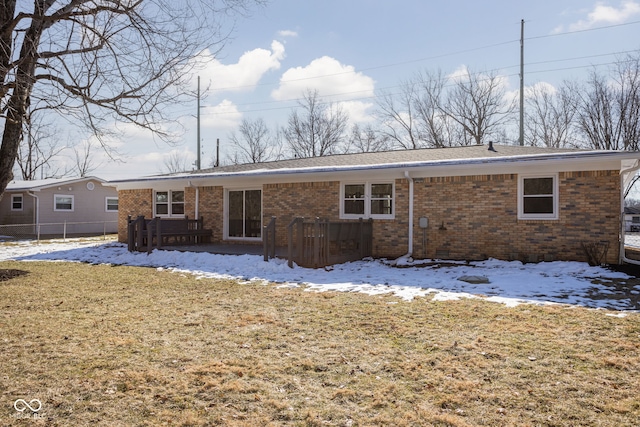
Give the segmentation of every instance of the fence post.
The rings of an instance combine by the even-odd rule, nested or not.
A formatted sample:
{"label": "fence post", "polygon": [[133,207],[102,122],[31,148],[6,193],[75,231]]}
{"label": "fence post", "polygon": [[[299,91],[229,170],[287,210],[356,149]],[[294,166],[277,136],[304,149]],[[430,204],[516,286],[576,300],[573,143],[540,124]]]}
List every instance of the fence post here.
{"label": "fence post", "polygon": [[276,217],[274,216],[272,216],[273,223],[272,234],[272,258],[275,258],[276,256]]}
{"label": "fence post", "polygon": [[314,230],[313,247],[313,251],[314,267],[318,269],[320,262],[320,218],[316,216],[314,223]]}
{"label": "fence post", "polygon": [[329,219],[325,219],[324,234],[324,261],[323,261],[325,265],[328,265],[330,261],[329,259],[330,255],[330,237],[331,233],[330,228],[331,228],[331,224]]}
{"label": "fence post", "polygon": [[287,236],[288,240],[288,266],[293,269],[293,226],[292,228],[293,223],[290,223],[287,228],[288,234]]}
{"label": "fence post", "polygon": [[66,242],[66,219],[63,224],[63,242]]}
{"label": "fence post", "polygon": [[304,237],[304,217],[299,217],[297,220],[297,242],[298,240],[297,247],[296,256],[298,264],[305,261],[305,251],[304,242],[305,244]]}
{"label": "fence post", "polygon": [[[287,229],[288,251],[288,266],[293,269],[294,253],[294,241],[293,236],[295,224],[302,221],[302,218],[295,218],[288,224]],[[302,250],[299,245],[298,252]],[[298,233],[300,233],[300,229],[297,229]],[[300,242],[300,239],[297,240]]]}
{"label": "fence post", "polygon": [[364,234],[363,219],[362,216],[359,220],[359,254],[360,258],[364,258]]}

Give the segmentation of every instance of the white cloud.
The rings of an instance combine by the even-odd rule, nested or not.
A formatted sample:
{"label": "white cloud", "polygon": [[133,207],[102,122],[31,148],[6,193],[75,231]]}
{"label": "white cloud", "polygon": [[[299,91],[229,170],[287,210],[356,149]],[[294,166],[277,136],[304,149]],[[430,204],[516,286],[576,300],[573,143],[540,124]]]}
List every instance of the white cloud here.
{"label": "white cloud", "polygon": [[356,71],[354,67],[342,64],[334,58],[325,56],[313,60],[308,66],[291,68],[284,72],[281,78],[279,87],[271,92],[272,99],[281,100],[298,99],[308,90],[317,90],[320,97],[331,97],[332,101],[374,96],[374,79]]}
{"label": "white cloud", "polygon": [[[568,26],[568,31],[578,31],[593,28],[599,26],[620,24],[625,22],[634,16],[640,14],[640,3],[632,0],[627,0],[622,2],[618,8],[607,5],[602,2],[596,3],[592,10],[589,11],[586,19],[582,19]],[[560,26],[554,29],[553,33],[563,32],[566,27]]]}
{"label": "white cloud", "polygon": [[353,123],[363,123],[370,122],[374,120],[372,113],[369,111],[373,109],[374,105],[373,103],[358,101],[347,101],[343,102],[340,102],[340,105],[345,112],[348,113],[350,121]]}
{"label": "white cloud", "polygon": [[226,99],[217,105],[213,106],[204,107],[201,116],[201,126],[209,128],[214,128],[219,131],[227,131],[235,129],[239,124],[243,115],[232,101]]}
{"label": "white cloud", "polygon": [[530,98],[537,94],[547,94],[551,96],[555,96],[558,91],[556,87],[549,83],[545,82],[538,82],[530,86],[526,86],[524,92],[525,98]]}
{"label": "white cloud", "polygon": [[279,69],[285,56],[285,49],[282,43],[274,40],[271,44],[271,50],[259,48],[246,52],[238,59],[238,62],[231,64],[224,64],[219,60],[213,57],[209,51],[204,51],[197,60],[200,63],[207,63],[199,72],[201,79],[201,85],[217,92],[245,91],[256,85],[266,72]]}
{"label": "white cloud", "polygon": [[284,37],[297,37],[298,35],[299,34],[295,31],[291,30],[280,30],[278,33],[279,36]]}

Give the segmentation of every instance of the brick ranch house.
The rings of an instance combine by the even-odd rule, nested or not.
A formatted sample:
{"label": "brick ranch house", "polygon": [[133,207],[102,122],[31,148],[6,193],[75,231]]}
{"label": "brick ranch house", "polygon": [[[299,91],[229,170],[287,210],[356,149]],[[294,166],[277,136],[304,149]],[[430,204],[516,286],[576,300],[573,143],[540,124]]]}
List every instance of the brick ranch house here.
{"label": "brick ranch house", "polygon": [[609,245],[605,263],[618,264],[624,261],[623,188],[640,166],[640,153],[632,152],[555,149],[490,144],[460,147],[351,154],[229,166],[187,173],[110,181],[119,191],[119,241],[127,242],[127,216],[204,218],[204,226],[213,230],[213,241],[219,243],[261,243],[262,226],[276,216],[277,246],[286,246],[287,225],[296,217],[344,220],[373,219],[373,257],[397,258],[408,254],[415,258],[464,259],[520,259],[524,261],[563,260],[588,261],[583,244],[593,242]]}

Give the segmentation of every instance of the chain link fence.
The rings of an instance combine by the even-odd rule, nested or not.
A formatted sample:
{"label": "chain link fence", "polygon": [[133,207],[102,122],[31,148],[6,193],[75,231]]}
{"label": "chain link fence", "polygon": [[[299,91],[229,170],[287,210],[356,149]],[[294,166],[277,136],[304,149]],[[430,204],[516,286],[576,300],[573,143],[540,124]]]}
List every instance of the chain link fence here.
{"label": "chain link fence", "polygon": [[65,222],[59,223],[19,224],[14,224],[0,225],[0,241],[35,240],[62,239],[82,237],[91,237],[102,236],[106,241],[107,235],[117,234],[117,221],[79,222]]}

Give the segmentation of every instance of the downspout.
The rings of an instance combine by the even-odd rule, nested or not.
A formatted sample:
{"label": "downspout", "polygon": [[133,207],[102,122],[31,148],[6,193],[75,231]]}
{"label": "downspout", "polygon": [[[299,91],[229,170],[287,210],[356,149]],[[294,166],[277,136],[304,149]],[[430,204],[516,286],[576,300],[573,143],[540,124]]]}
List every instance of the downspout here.
{"label": "downspout", "polygon": [[396,260],[396,264],[401,264],[410,261],[413,251],[413,228],[414,206],[414,180],[410,176],[408,171],[405,171],[404,175],[407,179],[409,183],[409,190],[408,223],[409,221],[408,230],[408,252]]}
{"label": "downspout", "polygon": [[625,250],[625,232],[624,209],[624,195],[626,184],[626,177],[633,172],[637,171],[640,167],[640,163],[636,160],[633,166],[627,168],[621,169],[620,173],[621,187],[621,192],[620,196],[621,200],[620,227],[620,239],[619,246],[620,244],[619,255],[619,265],[623,262],[636,265],[640,265],[640,261],[627,258]]}
{"label": "downspout", "polygon": [[35,199],[35,204],[34,221],[36,225],[36,232],[39,225],[39,197],[31,191],[27,191],[27,194]]}

